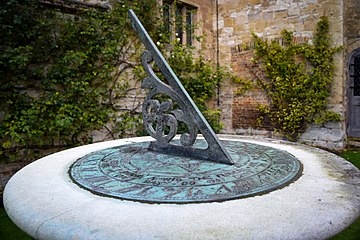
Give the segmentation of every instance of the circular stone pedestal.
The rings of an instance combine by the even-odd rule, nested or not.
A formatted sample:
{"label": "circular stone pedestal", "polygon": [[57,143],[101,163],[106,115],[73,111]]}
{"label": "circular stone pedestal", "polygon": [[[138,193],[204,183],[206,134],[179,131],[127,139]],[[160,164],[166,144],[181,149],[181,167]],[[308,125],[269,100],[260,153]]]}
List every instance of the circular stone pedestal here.
{"label": "circular stone pedestal", "polygon": [[266,140],[239,138],[232,136],[222,136],[223,140],[244,142],[282,150],[298,159],[303,166],[302,176],[289,185],[262,195],[219,202],[179,204],[171,203],[144,203],[96,195],[74,183],[69,175],[69,169],[77,160],[95,151],[132,143],[141,143],[151,141],[149,137],[126,139],[92,144],[63,151],[43,158],[27,166],[18,172],[7,184],[4,193],[4,207],[11,219],[22,229],[36,239],[104,239],[108,240],[129,239],[325,239],[341,231],[360,216],[360,171],[348,162],[333,154],[317,149],[275,140]]}

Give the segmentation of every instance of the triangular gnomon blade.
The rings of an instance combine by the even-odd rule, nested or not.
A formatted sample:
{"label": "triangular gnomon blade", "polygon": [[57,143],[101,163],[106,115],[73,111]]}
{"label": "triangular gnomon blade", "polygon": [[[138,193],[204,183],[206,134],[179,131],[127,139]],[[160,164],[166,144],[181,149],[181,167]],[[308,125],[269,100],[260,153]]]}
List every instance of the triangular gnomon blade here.
{"label": "triangular gnomon blade", "polygon": [[[181,155],[200,158],[222,163],[233,164],[232,160],[229,154],[223,146],[214,132],[185,89],[161,53],[156,46],[139,20],[133,11],[129,10],[130,23],[139,36],[146,49],[142,56],[142,64],[148,76],[142,81],[142,87],[150,89],[150,91],[146,97],[143,104],[143,120],[145,127],[150,135],[157,140],[149,145],[149,149],[170,154]],[[184,122],[187,126],[189,133],[183,134],[180,139],[182,145],[174,145],[169,142],[176,136],[178,121]],[[208,144],[208,149],[201,149],[192,147],[196,139],[198,129],[201,132]],[[151,64],[152,60],[155,62],[167,80],[169,85],[162,82],[156,75],[152,69]],[[166,94],[171,100],[161,102],[154,97],[159,94]],[[173,105],[172,100],[177,103],[180,109],[170,110]]]}

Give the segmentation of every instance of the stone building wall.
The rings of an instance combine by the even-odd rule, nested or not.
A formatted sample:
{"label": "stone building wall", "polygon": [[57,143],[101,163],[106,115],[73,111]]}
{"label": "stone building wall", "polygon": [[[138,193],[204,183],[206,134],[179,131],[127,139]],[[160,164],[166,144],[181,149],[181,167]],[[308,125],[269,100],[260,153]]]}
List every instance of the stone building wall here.
{"label": "stone building wall", "polygon": [[[293,32],[297,42],[304,42],[311,41],[313,37],[313,32],[320,17],[325,16],[329,17],[333,46],[339,46],[344,44],[343,0],[249,0],[245,1],[227,0],[219,0],[219,21],[220,65],[227,65],[231,63],[232,71],[242,77],[246,77],[247,73],[244,69],[244,64],[252,53],[252,32],[266,39],[279,38],[281,30],[286,29]],[[254,125],[255,120],[258,116],[256,109],[260,104],[266,103],[266,96],[257,90],[242,96],[236,96],[236,85],[227,81],[221,88],[220,105],[223,111],[222,120],[225,125],[224,132],[239,134],[260,134],[272,137],[272,132],[265,128],[259,128]],[[301,141],[320,146],[331,148],[344,148],[346,135],[345,128],[345,122],[317,126],[313,126],[301,137]],[[344,103],[345,82],[344,77],[344,51],[335,55],[336,68],[332,92],[329,102],[329,108],[339,113],[344,119],[346,110]]]}
{"label": "stone building wall", "polygon": [[[301,136],[301,141],[312,144],[332,148],[340,148],[344,147],[346,136],[347,101],[346,97],[347,83],[346,79],[347,73],[347,60],[352,51],[360,47],[359,40],[360,29],[359,24],[360,7],[357,0],[226,0],[184,0],[179,1],[197,8],[195,20],[197,28],[194,35],[205,37],[203,43],[194,43],[198,49],[204,49],[205,56],[216,62],[218,56],[220,66],[230,66],[233,72],[242,77],[251,78],[251,74],[245,69],[245,64],[252,55],[252,32],[266,39],[278,38],[282,29],[293,31],[297,42],[304,42],[311,41],[316,24],[321,16],[327,16],[331,24],[332,43],[336,46],[345,45],[344,51],[337,54],[335,58],[336,69],[332,91],[332,95],[329,101],[329,108],[341,114],[344,121],[337,123],[330,123],[319,126],[313,125]],[[273,136],[272,131],[265,125],[259,128],[256,124],[256,119],[260,116],[257,107],[268,103],[266,96],[259,88],[240,96],[236,94],[237,85],[229,81],[222,84],[218,98],[219,106],[222,111],[222,121],[224,125],[223,133],[242,134],[259,134],[267,136]],[[137,91],[126,100],[131,106],[140,104],[142,98],[138,91]],[[105,131],[94,134],[94,141],[99,141],[109,138]],[[170,0],[158,0],[162,2],[174,2]],[[212,104],[218,104],[215,99]]]}
{"label": "stone building wall", "polygon": [[355,42],[358,42],[360,39],[360,5],[358,0],[344,0],[344,11],[345,15],[344,20],[344,31],[345,39],[347,42],[347,44],[351,45]]}

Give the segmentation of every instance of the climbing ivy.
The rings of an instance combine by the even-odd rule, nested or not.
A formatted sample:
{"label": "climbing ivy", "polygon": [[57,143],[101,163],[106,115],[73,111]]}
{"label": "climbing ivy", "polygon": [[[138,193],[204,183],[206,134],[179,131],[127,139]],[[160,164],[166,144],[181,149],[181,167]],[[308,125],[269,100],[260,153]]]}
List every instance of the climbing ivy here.
{"label": "climbing ivy", "polygon": [[263,89],[269,99],[270,105],[266,106],[260,106],[259,110],[263,115],[258,119],[262,124],[265,119],[272,124],[273,128],[281,133],[289,140],[296,140],[301,132],[304,131],[309,123],[315,123],[319,124],[328,121],[340,121],[340,116],[336,113],[328,110],[327,105],[333,79],[334,69],[333,57],[335,53],[339,51],[341,47],[330,47],[329,22],[326,17],[321,17],[317,25],[314,36],[313,43],[308,43],[300,44],[295,42],[292,32],[285,30],[281,33],[283,44],[280,44],[279,40],[267,41],[253,34],[255,41],[255,56],[253,60],[253,64],[259,64],[263,74],[255,74],[257,85]]}
{"label": "climbing ivy", "polygon": [[36,0],[8,0],[0,5],[0,77],[0,121],[0,155],[2,159],[9,160],[26,151],[27,155],[40,149],[56,146],[71,146],[92,141],[89,134],[92,130],[100,129],[110,121],[112,106],[109,87],[115,84],[122,70],[133,67],[132,57],[133,51],[128,51],[139,44],[127,20],[127,10],[132,7],[144,21],[146,27],[151,30],[155,27],[150,24],[155,20],[150,11],[156,7],[156,0],[139,1],[135,4],[128,0],[115,5],[111,11],[100,8],[87,8],[79,10],[75,9],[73,14],[67,14],[60,12],[55,8],[46,7]]}
{"label": "climbing ivy", "polygon": [[[49,8],[37,0],[6,0],[5,4],[0,4],[0,123],[0,161],[22,160],[32,159],[44,154],[43,150],[54,147],[61,148],[92,142],[92,134],[94,130],[105,130],[113,138],[125,137],[131,134],[139,135],[144,134],[141,122],[140,105],[142,93],[140,85],[143,75],[139,57],[144,49],[128,21],[128,9],[132,7],[154,40],[160,42],[163,29],[157,15],[152,13],[158,11],[158,0],[132,1],[118,1],[110,10],[99,7],[93,8],[73,9],[71,14],[61,12],[56,8]],[[170,49],[162,48],[170,63],[191,95],[214,127],[219,131],[219,110],[210,111],[206,102],[211,98],[218,82],[229,73],[214,69],[211,63],[201,58],[194,58],[189,46],[175,45]],[[133,104],[129,104],[129,96],[133,97]]]}

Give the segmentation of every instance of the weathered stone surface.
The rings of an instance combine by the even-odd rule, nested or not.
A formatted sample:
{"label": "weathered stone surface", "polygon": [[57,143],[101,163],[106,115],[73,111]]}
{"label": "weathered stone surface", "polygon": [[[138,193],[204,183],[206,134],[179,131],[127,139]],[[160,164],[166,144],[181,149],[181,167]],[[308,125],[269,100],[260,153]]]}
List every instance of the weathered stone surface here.
{"label": "weathered stone surface", "polygon": [[323,125],[312,125],[308,128],[306,132],[301,135],[299,141],[311,145],[328,149],[341,150],[346,146],[346,133],[342,124],[338,122],[330,122]]}

